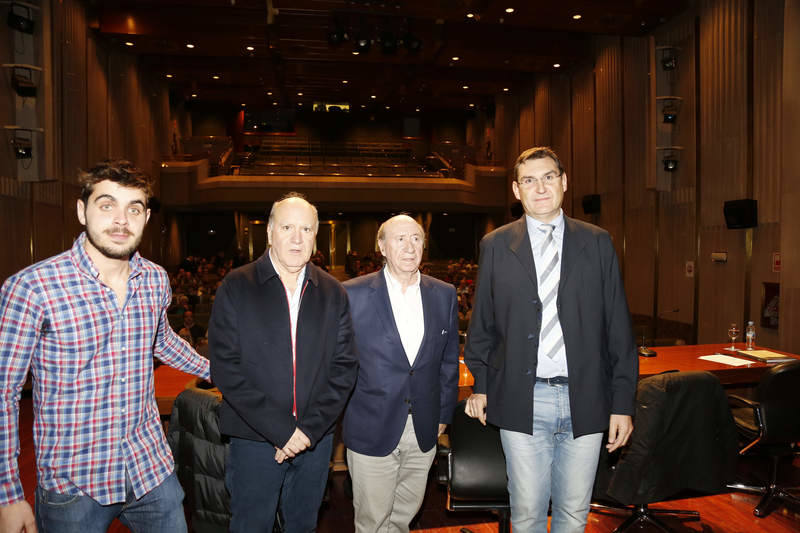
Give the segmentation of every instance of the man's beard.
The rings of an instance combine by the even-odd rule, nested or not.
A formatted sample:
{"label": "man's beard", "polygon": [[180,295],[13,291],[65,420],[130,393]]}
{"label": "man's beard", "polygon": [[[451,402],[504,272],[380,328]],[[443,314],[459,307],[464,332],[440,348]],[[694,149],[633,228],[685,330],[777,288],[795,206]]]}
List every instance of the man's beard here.
{"label": "man's beard", "polygon": [[[86,230],[87,238],[94,248],[95,248],[106,257],[112,259],[128,259],[136,251],[143,235],[136,236],[133,241],[129,246],[122,248],[117,247],[113,248],[105,245],[100,242],[100,236],[91,230],[87,226]],[[124,231],[129,235],[134,235],[133,233],[126,229]],[[108,230],[105,230],[100,233],[104,233]]]}

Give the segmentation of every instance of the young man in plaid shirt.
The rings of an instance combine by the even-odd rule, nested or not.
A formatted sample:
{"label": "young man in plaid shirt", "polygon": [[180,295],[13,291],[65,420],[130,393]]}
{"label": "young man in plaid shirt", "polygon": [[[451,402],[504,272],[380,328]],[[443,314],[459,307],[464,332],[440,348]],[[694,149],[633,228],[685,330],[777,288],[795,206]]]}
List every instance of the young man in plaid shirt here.
{"label": "young man in plaid shirt", "polygon": [[[137,251],[149,214],[150,183],[147,176],[126,161],[106,162],[81,175],[82,195],[77,202],[77,217],[85,229],[71,249],[27,268],[7,279],[0,291],[0,532],[8,533],[47,531],[91,533],[104,532],[117,516],[135,532],[186,532],[182,506],[183,493],[174,473],[174,464],[164,436],[153,392],[153,355],[173,367],[208,379],[209,364],[170,328],[165,315],[172,296],[165,270],[140,256]],[[36,518],[24,498],[17,462],[19,452],[18,413],[20,391],[30,368],[34,385],[34,434],[37,464]]]}

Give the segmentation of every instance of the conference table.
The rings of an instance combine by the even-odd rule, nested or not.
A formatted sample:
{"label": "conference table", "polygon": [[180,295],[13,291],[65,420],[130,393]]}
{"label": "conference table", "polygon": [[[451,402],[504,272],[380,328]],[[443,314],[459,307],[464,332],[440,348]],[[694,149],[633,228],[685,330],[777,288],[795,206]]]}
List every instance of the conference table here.
{"label": "conference table", "polygon": [[[757,383],[764,371],[772,365],[758,361],[749,359],[726,349],[730,344],[685,345],[658,347],[651,348],[658,354],[654,357],[639,357],[639,377],[646,377],[673,370],[686,371],[708,371],[716,375],[724,386],[748,386]],[[195,383],[196,377],[165,365],[161,365],[155,369],[155,394],[159,411],[162,416],[169,416],[175,399],[180,392]],[[469,395],[474,381],[465,364],[461,360],[459,380],[459,398]],[[700,359],[698,357],[714,354],[728,355],[744,360],[748,360],[748,364],[741,366],[732,366],[717,362]],[[800,355],[769,349],[768,350],[800,359]],[[745,344],[737,342],[736,347],[743,350]]]}

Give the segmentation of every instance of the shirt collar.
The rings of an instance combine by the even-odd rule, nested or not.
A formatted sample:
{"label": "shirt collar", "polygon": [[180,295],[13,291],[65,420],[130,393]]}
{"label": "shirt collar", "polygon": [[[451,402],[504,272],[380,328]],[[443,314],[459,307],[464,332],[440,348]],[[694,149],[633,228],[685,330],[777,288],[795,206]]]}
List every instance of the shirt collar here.
{"label": "shirt collar", "polygon": [[[390,273],[387,267],[385,265],[383,269],[389,291],[390,290],[401,291],[402,286],[400,282],[394,277]],[[421,275],[418,269],[415,274],[414,281],[407,288],[414,289],[418,289],[420,284]]]}
{"label": "shirt collar", "polygon": [[[302,286],[305,279],[308,264],[306,264],[300,271],[298,275],[296,287]],[[275,266],[275,261],[273,260],[271,252],[272,248],[271,247],[266,251],[267,255],[275,273],[280,280],[280,274],[278,270]]]}
{"label": "shirt collar", "polygon": [[564,216],[563,209],[559,209],[559,212],[556,218],[549,222],[542,222],[526,214],[525,216],[527,227],[529,234],[534,235],[542,234],[538,230],[539,227],[545,224],[549,224],[554,226],[553,233],[555,234],[559,234],[563,233],[564,223]]}
{"label": "shirt collar", "polygon": [[[70,252],[73,262],[77,268],[94,279],[98,279],[100,274],[85,248],[85,243],[87,238],[85,230],[78,237],[74,242]],[[142,270],[142,258],[137,249],[131,256],[129,260],[129,269],[130,267],[129,279],[133,278],[141,274]]]}

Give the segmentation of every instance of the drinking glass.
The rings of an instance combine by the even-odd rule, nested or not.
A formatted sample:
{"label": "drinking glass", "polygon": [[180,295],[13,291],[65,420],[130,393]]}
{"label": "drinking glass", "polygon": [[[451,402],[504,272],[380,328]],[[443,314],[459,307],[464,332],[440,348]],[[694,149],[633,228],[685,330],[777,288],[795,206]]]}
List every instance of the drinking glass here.
{"label": "drinking glass", "polygon": [[737,349],[735,346],[735,340],[738,336],[740,331],[735,323],[731,323],[728,331],[728,335],[731,340],[731,346],[726,350],[732,351],[736,351]]}

